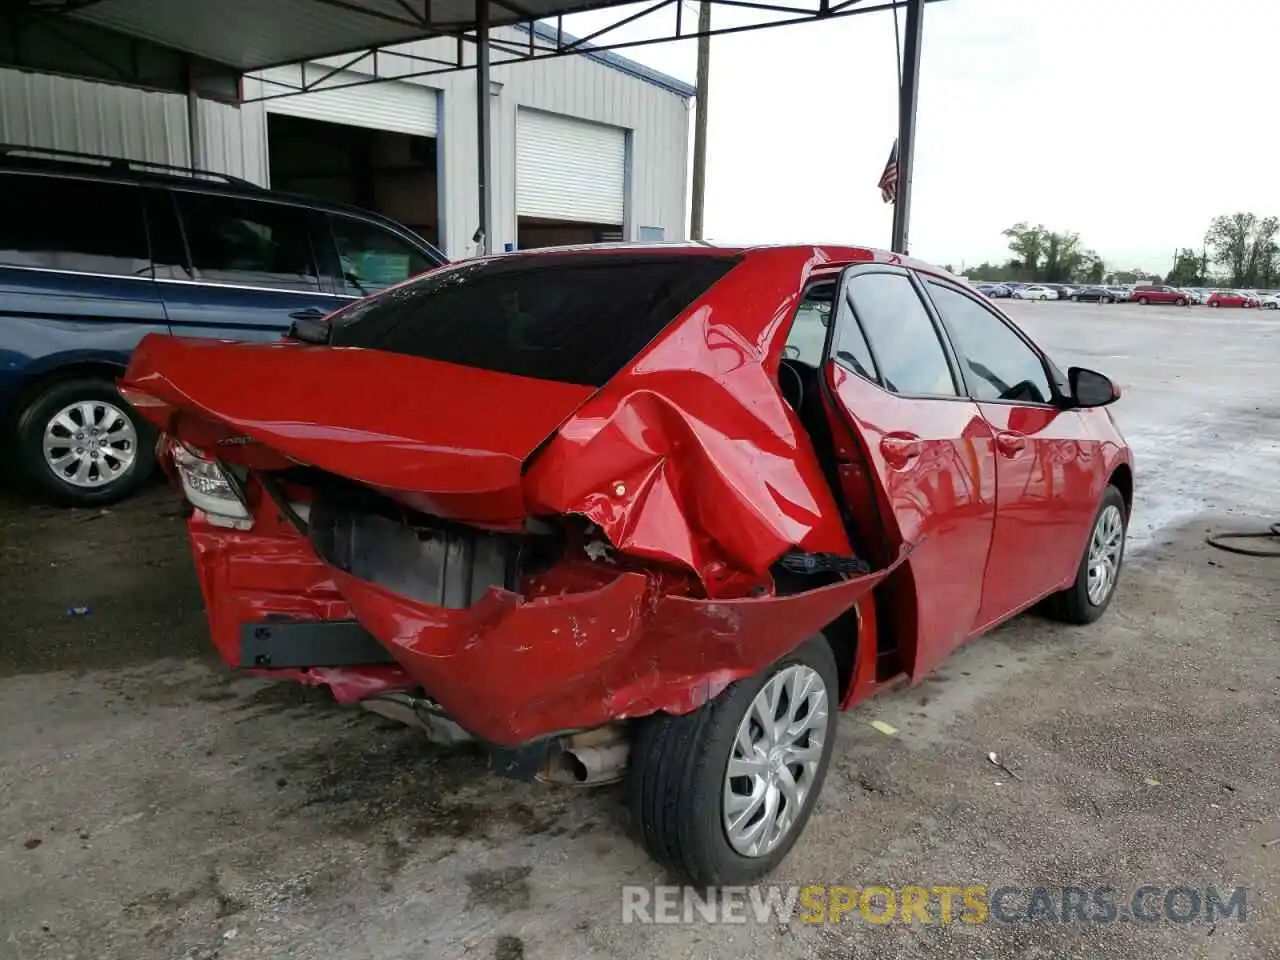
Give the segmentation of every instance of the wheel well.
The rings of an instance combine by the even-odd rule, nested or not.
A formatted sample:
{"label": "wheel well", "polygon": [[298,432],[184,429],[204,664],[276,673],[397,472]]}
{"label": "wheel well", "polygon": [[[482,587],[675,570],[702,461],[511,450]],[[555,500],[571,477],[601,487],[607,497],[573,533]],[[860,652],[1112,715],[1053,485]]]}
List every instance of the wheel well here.
{"label": "wheel well", "polygon": [[1125,503],[1125,517],[1131,516],[1133,499],[1133,478],[1131,468],[1126,464],[1122,463],[1116,467],[1109,480],[1110,485],[1115,486],[1121,493]]}
{"label": "wheel well", "polygon": [[51,384],[84,377],[109,380],[113,382],[126,369],[123,365],[106,361],[81,361],[58,366],[37,375],[22,385],[15,397],[10,418],[11,422],[16,422],[28,405],[34,400],[36,396]]}
{"label": "wheel well", "polygon": [[[839,687],[839,702],[842,702],[853,681],[860,636],[861,621],[856,604],[821,629],[820,634],[831,649],[836,663]],[[775,588],[779,596],[792,595],[838,582],[838,578],[833,576],[804,577],[784,571],[775,574]]]}
{"label": "wheel well", "polygon": [[861,621],[855,605],[822,630],[822,635],[831,649],[836,663],[839,689],[839,702],[842,702],[852,685],[856,664],[857,651],[859,646]]}

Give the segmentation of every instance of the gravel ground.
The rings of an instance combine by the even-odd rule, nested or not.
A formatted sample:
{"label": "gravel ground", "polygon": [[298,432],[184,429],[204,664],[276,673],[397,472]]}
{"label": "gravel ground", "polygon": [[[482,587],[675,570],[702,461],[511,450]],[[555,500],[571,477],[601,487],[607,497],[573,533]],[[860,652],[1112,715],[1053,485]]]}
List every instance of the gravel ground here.
{"label": "gravel ground", "polygon": [[[617,790],[577,791],[499,780],[471,753],[435,748],[408,730],[297,687],[235,678],[212,659],[175,498],[161,487],[108,512],[58,512],[0,496],[0,741],[0,958],[195,960],[472,958],[917,957],[1277,957],[1280,953],[1280,845],[1263,845],[1280,834],[1280,564],[1213,551],[1202,542],[1208,528],[1257,528],[1280,512],[1280,398],[1270,374],[1280,360],[1280,319],[1237,312],[1015,303],[1011,309],[1059,358],[1113,372],[1127,391],[1116,411],[1140,458],[1134,551],[1112,609],[1098,625],[1073,630],[1025,616],[954,655],[922,685],[889,693],[843,716],[834,764],[816,817],[774,880],[781,884],[1046,886],[1115,887],[1122,903],[1136,886],[1249,887],[1246,922],[869,924],[854,914],[840,924],[623,925],[621,885],[667,882],[629,837]],[[874,719],[898,728],[891,738],[870,727]],[[1013,776],[986,760],[995,750]]]}

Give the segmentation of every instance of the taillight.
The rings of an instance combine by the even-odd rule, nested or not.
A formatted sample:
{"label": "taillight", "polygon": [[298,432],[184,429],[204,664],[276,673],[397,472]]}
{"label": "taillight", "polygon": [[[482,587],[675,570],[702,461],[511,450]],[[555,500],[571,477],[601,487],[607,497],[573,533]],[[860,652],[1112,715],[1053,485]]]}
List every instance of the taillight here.
{"label": "taillight", "polygon": [[188,444],[175,440],[171,447],[171,456],[182,483],[184,493],[193,506],[202,511],[212,525],[244,530],[252,528],[253,522],[247,507],[229,480],[222,466]]}

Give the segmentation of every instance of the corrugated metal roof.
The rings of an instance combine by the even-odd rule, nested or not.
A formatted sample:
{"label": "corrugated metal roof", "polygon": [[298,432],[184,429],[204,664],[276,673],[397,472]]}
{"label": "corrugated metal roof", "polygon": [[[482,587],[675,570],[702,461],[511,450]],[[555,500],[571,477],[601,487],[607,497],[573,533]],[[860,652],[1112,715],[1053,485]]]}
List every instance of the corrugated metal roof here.
{"label": "corrugated metal roof", "polygon": [[[68,16],[183,51],[246,72],[277,65],[319,58],[474,28],[475,0],[420,0],[411,4],[392,0],[342,0],[341,4],[315,0],[97,0],[67,12]],[[623,5],[623,0],[520,0],[518,15],[508,6],[489,0],[490,24],[508,25],[593,9]],[[420,9],[426,13],[420,18],[413,12]]]}
{"label": "corrugated metal roof", "polygon": [[[684,82],[610,51],[597,49],[588,43],[581,43],[578,49],[578,54],[606,65],[621,72],[653,84],[687,99],[693,98],[696,94],[696,88]],[[536,37],[553,45],[558,41],[563,44],[579,43],[578,38],[566,32],[557,33],[556,29],[545,23],[535,22],[533,28]],[[517,28],[527,33],[530,27],[528,23],[516,24]]]}

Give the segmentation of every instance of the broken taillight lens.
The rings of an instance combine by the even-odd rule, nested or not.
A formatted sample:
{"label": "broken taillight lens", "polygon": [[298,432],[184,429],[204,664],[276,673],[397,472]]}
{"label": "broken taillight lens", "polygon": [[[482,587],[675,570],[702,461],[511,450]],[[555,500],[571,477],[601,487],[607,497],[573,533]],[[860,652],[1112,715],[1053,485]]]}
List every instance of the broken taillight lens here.
{"label": "broken taillight lens", "polygon": [[209,523],[218,526],[247,530],[254,525],[247,507],[219,463],[207,457],[198,449],[175,439],[172,444],[170,453],[181,480],[185,496],[198,509],[204,512]]}

